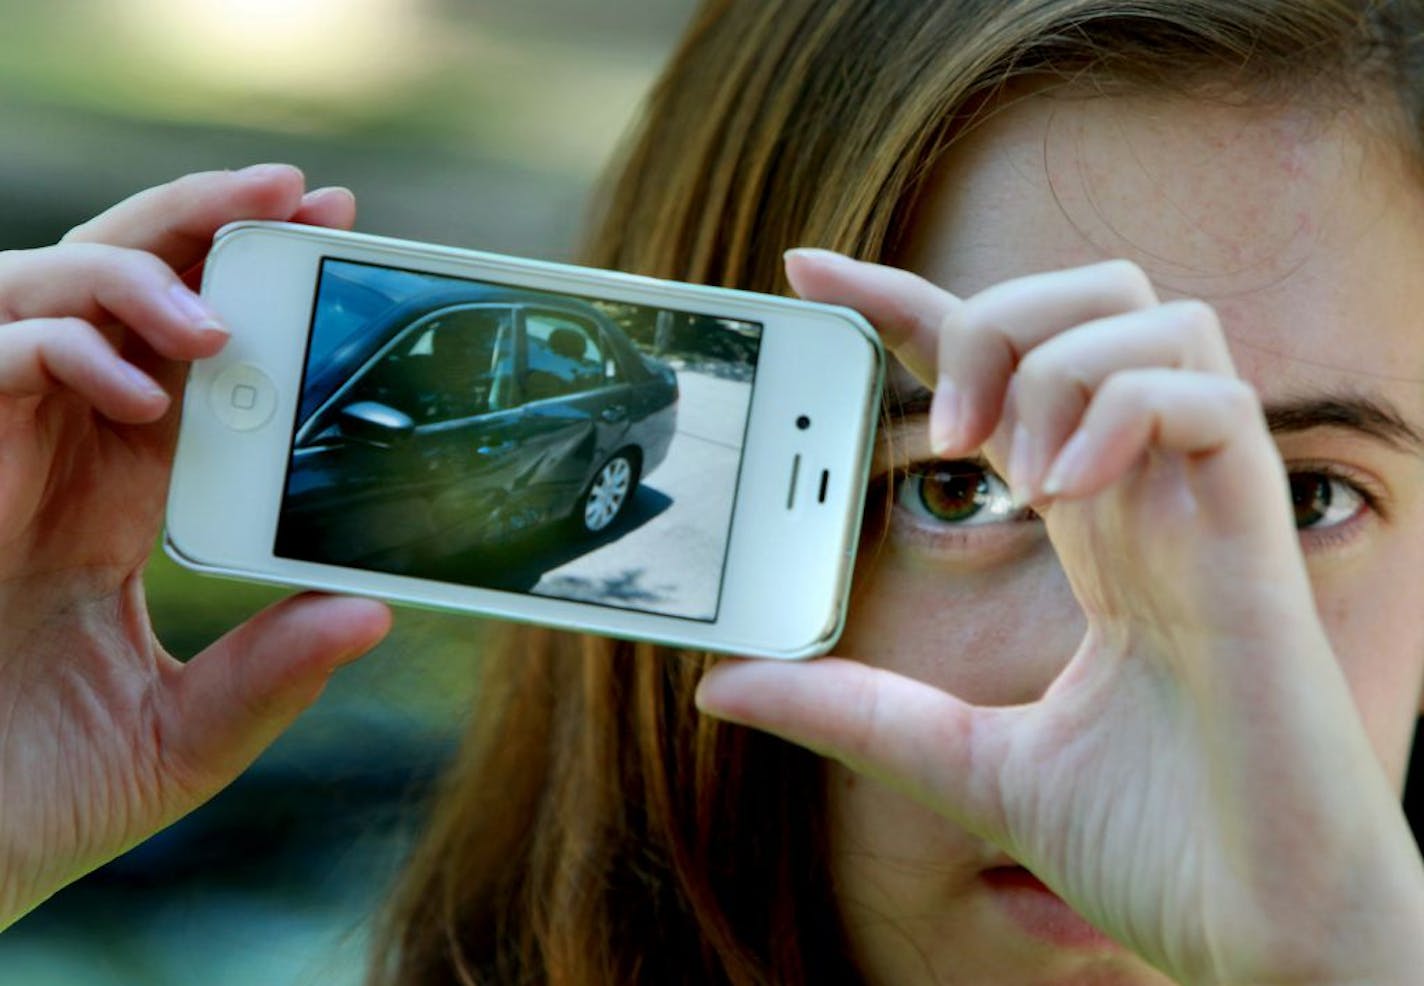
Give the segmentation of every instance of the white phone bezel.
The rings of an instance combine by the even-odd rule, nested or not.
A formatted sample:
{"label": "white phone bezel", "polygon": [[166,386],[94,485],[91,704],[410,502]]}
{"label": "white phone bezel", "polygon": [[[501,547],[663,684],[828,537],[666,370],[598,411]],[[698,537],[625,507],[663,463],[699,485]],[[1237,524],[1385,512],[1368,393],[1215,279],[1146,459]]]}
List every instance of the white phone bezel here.
{"label": "white phone bezel", "polygon": [[[872,328],[854,311],[788,299],[281,223],[245,222],[221,229],[206,264],[203,292],[234,335],[220,355],[194,363],[188,383],[168,505],[164,548],[179,563],[202,572],[259,581],[376,596],[407,604],[458,610],[603,634],[757,656],[797,659],[826,651],[842,630],[884,372],[884,352]],[[544,290],[715,314],[765,325],[716,621],[708,622],[281,558],[272,554],[320,262],[327,258],[385,265]],[[219,419],[207,397],[217,376],[240,363],[261,368],[275,390],[275,410],[261,427],[237,431]],[[800,509],[786,509],[794,457],[803,462]],[[830,474],[824,502],[818,502],[821,471]],[[815,423],[809,430],[796,427],[803,414]]]}

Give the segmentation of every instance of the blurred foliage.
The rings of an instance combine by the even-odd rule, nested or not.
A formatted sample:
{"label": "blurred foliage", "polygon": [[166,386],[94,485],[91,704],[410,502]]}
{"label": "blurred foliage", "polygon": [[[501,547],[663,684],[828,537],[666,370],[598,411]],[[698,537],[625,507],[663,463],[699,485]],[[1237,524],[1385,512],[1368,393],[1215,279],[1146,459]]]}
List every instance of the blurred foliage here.
{"label": "blurred foliage", "polygon": [[[2,0],[5,29],[0,35],[0,88],[33,101],[124,118],[391,142],[418,140],[435,144],[477,146],[484,153],[535,171],[586,177],[601,167],[611,144],[631,116],[669,39],[686,15],[686,3],[662,3],[659,17],[634,4],[440,4],[410,0],[128,0],[122,3],[64,0],[41,4]],[[584,22],[605,24],[601,42],[593,45],[558,17],[561,6]]]}
{"label": "blurred foliage", "polygon": [[706,315],[657,309],[647,306],[594,300],[595,305],[620,327],[628,337],[645,350],[660,357],[679,357],[693,363],[712,362],[740,367],[749,380],[760,345],[760,327],[750,323],[733,321]]}

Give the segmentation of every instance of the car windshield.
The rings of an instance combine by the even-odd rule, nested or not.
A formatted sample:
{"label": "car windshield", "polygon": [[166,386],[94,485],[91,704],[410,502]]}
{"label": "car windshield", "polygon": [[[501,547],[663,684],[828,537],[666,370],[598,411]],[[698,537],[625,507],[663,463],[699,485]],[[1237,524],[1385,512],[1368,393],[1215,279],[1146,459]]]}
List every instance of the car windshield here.
{"label": "car windshield", "polygon": [[312,336],[310,358],[313,365],[325,365],[334,353],[354,336],[367,328],[376,317],[391,307],[417,295],[449,282],[373,266],[328,260],[324,266],[319,299],[320,321]]}
{"label": "car windshield", "polygon": [[373,347],[366,335],[382,324],[384,314],[416,297],[448,286],[449,279],[355,263],[327,260],[323,266],[314,322],[309,344],[308,366],[320,368],[309,380],[303,391],[299,420],[305,422],[367,356]]}

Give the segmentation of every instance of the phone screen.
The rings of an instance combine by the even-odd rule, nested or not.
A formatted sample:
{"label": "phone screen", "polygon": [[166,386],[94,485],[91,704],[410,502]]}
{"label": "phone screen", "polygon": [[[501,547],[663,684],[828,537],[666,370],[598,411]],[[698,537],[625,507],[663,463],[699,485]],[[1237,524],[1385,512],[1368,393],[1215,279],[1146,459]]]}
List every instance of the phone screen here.
{"label": "phone screen", "polygon": [[760,323],[329,259],[322,262],[275,546],[279,557],[565,599],[706,622],[717,616],[762,331]]}

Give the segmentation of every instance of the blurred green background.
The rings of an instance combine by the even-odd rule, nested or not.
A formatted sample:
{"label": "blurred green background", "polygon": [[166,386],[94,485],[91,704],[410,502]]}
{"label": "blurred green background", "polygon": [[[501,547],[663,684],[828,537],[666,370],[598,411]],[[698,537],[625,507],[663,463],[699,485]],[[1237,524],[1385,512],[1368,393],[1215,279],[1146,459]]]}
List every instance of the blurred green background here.
{"label": "blurred green background", "polygon": [[[0,249],[44,245],[122,197],[186,172],[282,160],[304,167],[312,184],[344,184],[357,192],[361,230],[552,259],[568,259],[575,251],[591,191],[692,10],[693,0],[89,0],[0,1]],[[460,733],[483,631],[477,620],[406,610],[380,651],[338,675],[316,707],[233,787],[188,819],[58,896],[0,937],[0,986],[343,984],[361,979],[368,917],[381,901],[421,810],[422,793]],[[155,553],[149,579],[155,622],[173,652],[188,657],[280,593],[191,575]]]}

